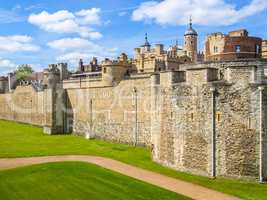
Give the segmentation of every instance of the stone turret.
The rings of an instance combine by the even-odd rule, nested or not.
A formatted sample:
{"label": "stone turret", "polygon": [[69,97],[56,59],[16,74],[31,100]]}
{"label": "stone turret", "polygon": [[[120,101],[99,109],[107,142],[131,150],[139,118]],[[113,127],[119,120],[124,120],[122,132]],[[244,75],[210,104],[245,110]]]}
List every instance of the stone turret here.
{"label": "stone turret", "polygon": [[156,55],[160,55],[164,54],[164,45],[162,44],[156,44],[155,47],[155,51]]}
{"label": "stone turret", "polygon": [[60,75],[60,79],[61,81],[67,79],[69,76],[68,68],[67,63],[59,63],[58,65],[57,63],[57,67],[59,71]]}
{"label": "stone turret", "polygon": [[44,84],[47,85],[47,88],[56,88],[57,85],[60,81],[60,71],[57,66],[56,64],[50,64],[48,69],[44,70]]}
{"label": "stone turret", "polygon": [[111,60],[107,59],[105,59],[102,64],[102,78],[103,84],[109,86],[113,86],[113,83],[115,79],[114,75],[113,62]]}
{"label": "stone turret", "polygon": [[190,57],[192,62],[195,63],[197,62],[197,51],[198,33],[193,29],[192,24],[192,20],[190,17],[189,29],[185,32],[184,37],[184,50],[185,50],[188,57]]}
{"label": "stone turret", "polygon": [[84,72],[85,71],[84,68],[83,60],[81,59],[80,58],[79,63],[78,72]]}
{"label": "stone turret", "polygon": [[122,53],[118,59],[120,63],[127,64],[128,58],[128,56],[124,53]]}
{"label": "stone turret", "polygon": [[130,64],[129,66],[128,61],[127,55],[123,53],[119,58],[119,60],[118,61],[114,61],[107,59],[105,59],[102,63],[102,81],[104,86],[113,86],[118,83],[122,80],[124,76],[130,68]]}
{"label": "stone turret", "polygon": [[65,77],[67,73],[67,65],[65,64],[50,64],[48,68],[49,69],[44,70],[44,82],[47,86],[47,89],[45,91],[45,96],[47,104],[45,110],[46,108],[45,115],[46,121],[44,125],[44,133],[49,134],[55,134],[64,133],[64,115],[65,117],[64,110],[66,105],[65,98],[66,100],[66,95],[65,91],[62,86],[62,81]]}

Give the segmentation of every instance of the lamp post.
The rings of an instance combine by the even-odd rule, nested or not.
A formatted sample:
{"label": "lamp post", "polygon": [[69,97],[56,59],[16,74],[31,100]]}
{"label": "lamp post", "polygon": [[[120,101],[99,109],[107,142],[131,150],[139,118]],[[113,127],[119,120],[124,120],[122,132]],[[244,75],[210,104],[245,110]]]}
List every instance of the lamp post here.
{"label": "lamp post", "polygon": [[213,178],[217,177],[216,176],[216,88],[214,87],[210,88],[210,89],[212,96],[212,114],[212,131],[211,144],[212,160],[212,169],[211,173]]}
{"label": "lamp post", "polygon": [[137,93],[137,89],[135,86],[133,89],[135,101],[135,139],[134,146],[137,146],[138,142],[138,108]]}
{"label": "lamp post", "polygon": [[260,103],[260,108],[259,119],[260,117],[259,122],[260,120],[259,125],[260,132],[259,135],[259,181],[262,182],[263,182],[263,110],[262,112],[263,106],[263,93],[264,87],[260,86],[261,87],[258,87],[260,98],[259,105]]}
{"label": "lamp post", "polygon": [[93,100],[91,99],[90,98],[89,105],[90,119],[89,130],[87,130],[86,137],[86,139],[90,139],[92,135],[93,127],[93,108],[92,103],[93,105]]}

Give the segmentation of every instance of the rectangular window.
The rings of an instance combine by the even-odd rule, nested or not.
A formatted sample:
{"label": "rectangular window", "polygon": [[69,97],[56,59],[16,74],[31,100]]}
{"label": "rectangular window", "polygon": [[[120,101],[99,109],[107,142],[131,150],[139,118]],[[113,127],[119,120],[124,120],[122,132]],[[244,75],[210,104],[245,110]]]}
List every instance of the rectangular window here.
{"label": "rectangular window", "polygon": [[214,53],[218,53],[218,47],[216,46],[214,46]]}
{"label": "rectangular window", "polygon": [[255,49],[256,53],[256,54],[260,54],[261,53],[261,49],[260,45],[256,45]]}
{"label": "rectangular window", "polygon": [[248,129],[252,129],[251,117],[250,119],[249,117],[248,122]]}
{"label": "rectangular window", "polygon": [[240,45],[236,45],[235,47],[236,53],[240,53],[241,52],[241,48]]}
{"label": "rectangular window", "polygon": [[191,113],[191,121],[195,120],[194,119],[194,115],[195,114]]}
{"label": "rectangular window", "polygon": [[217,122],[221,122],[221,113],[217,113],[216,119],[217,117]]}

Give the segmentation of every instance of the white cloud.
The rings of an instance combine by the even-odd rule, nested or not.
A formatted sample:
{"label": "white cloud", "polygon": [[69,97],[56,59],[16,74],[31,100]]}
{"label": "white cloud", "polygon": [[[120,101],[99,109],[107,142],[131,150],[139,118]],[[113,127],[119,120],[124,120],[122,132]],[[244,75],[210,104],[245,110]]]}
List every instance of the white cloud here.
{"label": "white cloud", "polygon": [[0,74],[2,74],[2,75],[14,70],[15,70],[15,69],[17,65],[11,61],[7,59],[0,58]]}
{"label": "white cloud", "polygon": [[11,61],[7,59],[4,59],[0,58],[0,68],[15,68],[16,66],[16,64],[15,64]]}
{"label": "white cloud", "polygon": [[98,8],[90,8],[92,9],[82,10],[80,11],[75,13],[77,17],[78,16],[81,17],[79,20],[80,23],[83,24],[99,25],[101,24],[100,13],[102,11]]}
{"label": "white cloud", "polygon": [[183,25],[188,23],[188,19],[191,14],[193,18],[194,23],[204,25],[228,25],[233,24],[247,17],[254,15],[267,9],[267,0],[253,0],[247,5],[239,9],[236,8],[236,5],[227,3],[223,0],[165,0],[160,2],[154,1],[150,1],[142,3],[132,14],[132,19],[135,21],[144,21],[148,22],[152,21],[162,25],[168,24],[175,25]]}
{"label": "white cloud", "polygon": [[65,22],[63,21],[73,19],[76,17],[73,14],[66,10],[62,10],[55,13],[51,14],[45,11],[42,12],[38,14],[31,14],[28,19],[30,23],[38,25],[40,24],[42,27],[42,25],[45,26],[45,25],[50,23],[54,23]]}
{"label": "white cloud", "polygon": [[91,25],[101,25],[100,13],[100,9],[96,8],[91,8],[93,9],[84,10],[74,13],[70,12],[66,10],[62,10],[51,14],[45,11],[37,14],[31,14],[28,19],[29,23],[33,24],[44,30],[48,32],[63,33],[78,33],[82,37],[94,39],[98,39],[102,37],[102,34],[96,31],[94,31]]}
{"label": "white cloud", "polygon": [[37,72],[43,71],[44,68],[41,64],[37,63],[32,63],[30,64],[29,64],[33,69],[36,73]]}
{"label": "white cloud", "polygon": [[91,47],[95,48],[93,43],[85,39],[79,38],[62,38],[64,39],[56,40],[52,41],[48,43],[48,46],[54,49],[56,49],[62,51],[66,51],[76,49],[80,49],[93,48]]}
{"label": "white cloud", "polygon": [[105,58],[106,57],[115,57],[117,54],[117,48],[106,48],[102,46],[85,39],[81,38],[62,38],[64,39],[56,40],[52,41],[48,43],[48,46],[59,51],[60,53],[61,54],[57,57],[57,61],[64,62],[68,62],[72,65],[77,64],[79,60],[80,59],[84,59],[88,61],[93,57],[97,57],[101,59]]}
{"label": "white cloud", "polygon": [[20,51],[20,52],[24,51],[29,52],[35,52],[40,50],[40,47],[32,43],[32,39],[30,36],[20,35],[16,35],[12,36],[0,36],[0,51],[9,52],[16,52]]}
{"label": "white cloud", "polygon": [[101,33],[97,32],[91,32],[88,34],[89,38],[93,39],[97,39],[102,38],[103,35]]}

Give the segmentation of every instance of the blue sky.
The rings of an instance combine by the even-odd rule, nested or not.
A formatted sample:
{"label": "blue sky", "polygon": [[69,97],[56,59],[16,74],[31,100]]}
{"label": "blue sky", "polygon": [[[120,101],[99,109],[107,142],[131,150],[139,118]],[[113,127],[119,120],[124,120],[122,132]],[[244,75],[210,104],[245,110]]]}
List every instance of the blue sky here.
{"label": "blue sky", "polygon": [[4,74],[14,69],[19,64],[31,64],[36,70],[40,70],[46,67],[49,63],[68,62],[71,68],[75,66],[79,58],[83,58],[87,63],[93,55],[101,58],[108,57],[116,58],[122,51],[132,56],[134,48],[140,45],[144,42],[144,35],[147,31],[150,43],[162,43],[168,46],[172,44],[177,40],[181,46],[183,42],[183,34],[187,27],[189,16],[192,15],[194,26],[199,34],[199,50],[202,50],[206,34],[214,32],[227,32],[235,29],[244,28],[248,29],[251,35],[261,37],[267,40],[267,0],[168,0],[156,1],[134,0],[129,1],[123,0],[46,0],[42,1],[34,0],[0,0],[0,74]]}

